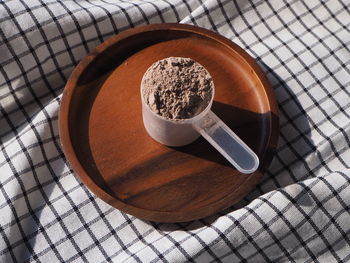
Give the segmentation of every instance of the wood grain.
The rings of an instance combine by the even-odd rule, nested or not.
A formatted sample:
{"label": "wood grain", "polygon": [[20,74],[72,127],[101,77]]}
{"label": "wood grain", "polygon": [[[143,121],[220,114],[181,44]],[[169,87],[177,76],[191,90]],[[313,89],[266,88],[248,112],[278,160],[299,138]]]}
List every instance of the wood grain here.
{"label": "wood grain", "polygon": [[[212,32],[192,26],[176,24],[151,25],[129,30],[115,36],[98,46],[96,50],[83,59],[73,72],[64,90],[59,116],[60,136],[65,155],[75,172],[91,191],[114,207],[143,219],[155,221],[168,222],[188,221],[207,216],[226,208],[242,199],[258,182],[262,174],[271,161],[278,137],[278,111],[273,92],[265,76],[252,58],[234,43]],[[206,67],[212,76],[216,89],[213,107],[213,111],[255,151],[260,159],[261,164],[258,171],[249,175],[241,174],[228,163],[211,145],[201,138],[188,146],[174,148],[161,145],[150,138],[143,127],[139,89],[142,75],[153,62],[170,56],[190,57]]]}

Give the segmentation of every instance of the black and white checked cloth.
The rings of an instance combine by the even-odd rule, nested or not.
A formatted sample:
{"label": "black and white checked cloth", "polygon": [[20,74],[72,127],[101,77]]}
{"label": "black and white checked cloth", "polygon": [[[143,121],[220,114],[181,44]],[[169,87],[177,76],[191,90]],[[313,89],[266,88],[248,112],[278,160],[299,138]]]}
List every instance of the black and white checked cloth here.
{"label": "black and white checked cloth", "polygon": [[[215,262],[350,262],[350,31],[350,0],[309,1],[277,0],[272,1],[256,0],[129,0],[82,0],[78,1],[36,0],[0,0],[0,242],[0,262]],[[175,22],[193,24],[215,31],[229,38],[246,50],[256,59],[266,73],[274,88],[280,108],[280,137],[277,153],[270,168],[257,188],[237,205],[221,213],[205,219],[182,224],[162,224],[145,222],[116,210],[92,195],[74,175],[63,155],[58,136],[58,109],[63,88],[72,70],[82,57],[107,38],[126,29],[145,23]]]}

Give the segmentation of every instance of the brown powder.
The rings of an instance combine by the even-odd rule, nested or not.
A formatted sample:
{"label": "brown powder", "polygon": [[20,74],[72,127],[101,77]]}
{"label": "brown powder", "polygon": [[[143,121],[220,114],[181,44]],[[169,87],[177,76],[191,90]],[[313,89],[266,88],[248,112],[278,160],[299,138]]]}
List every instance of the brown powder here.
{"label": "brown powder", "polygon": [[213,82],[211,77],[207,70],[201,65],[190,58],[174,57],[170,57],[156,62],[146,71],[141,82],[142,89],[142,93],[145,103],[149,105],[150,109],[159,115],[167,119],[186,119],[191,118],[203,111],[209,103],[211,99],[213,91]]}

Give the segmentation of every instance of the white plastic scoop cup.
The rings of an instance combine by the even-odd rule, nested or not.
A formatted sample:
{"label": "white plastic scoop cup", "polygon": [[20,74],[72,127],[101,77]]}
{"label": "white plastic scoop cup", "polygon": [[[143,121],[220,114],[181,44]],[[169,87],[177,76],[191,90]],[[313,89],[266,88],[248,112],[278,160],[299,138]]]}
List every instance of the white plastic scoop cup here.
{"label": "white plastic scoop cup", "polygon": [[141,86],[141,93],[143,120],[146,130],[153,139],[165,145],[177,147],[186,145],[196,140],[201,135],[225,157],[236,169],[242,173],[249,174],[257,170],[259,163],[259,159],[255,153],[222,121],[211,111],[215,90],[213,86],[212,97],[206,108],[199,114],[189,119],[173,120],[166,119],[152,111],[149,106],[145,103],[142,91],[142,84]]}

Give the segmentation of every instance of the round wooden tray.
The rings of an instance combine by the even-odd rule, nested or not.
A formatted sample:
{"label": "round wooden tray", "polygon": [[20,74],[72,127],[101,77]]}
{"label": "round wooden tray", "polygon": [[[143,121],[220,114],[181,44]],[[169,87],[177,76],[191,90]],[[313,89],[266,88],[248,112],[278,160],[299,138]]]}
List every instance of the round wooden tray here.
{"label": "round wooden tray", "polygon": [[[106,202],[118,209],[146,220],[165,222],[173,222],[188,221],[208,216],[232,205],[244,197],[258,182],[263,172],[270,164],[277,142],[279,130],[277,106],[272,89],[262,71],[256,63],[246,52],[226,38],[207,30],[192,26],[177,24],[159,24],[146,26],[128,30],[113,37],[98,46],[95,51],[86,56],[74,70],[64,90],[59,115],[59,132],[65,155],[73,169],[89,189]],[[185,147],[172,148],[159,144],[149,137],[144,128],[142,120],[139,87],[142,76],[146,70],[153,62],[170,56],[189,57],[203,65],[212,75],[216,89],[216,93],[212,110],[256,152],[260,159],[259,171],[249,175],[241,174],[235,169],[208,143],[202,138]]]}

